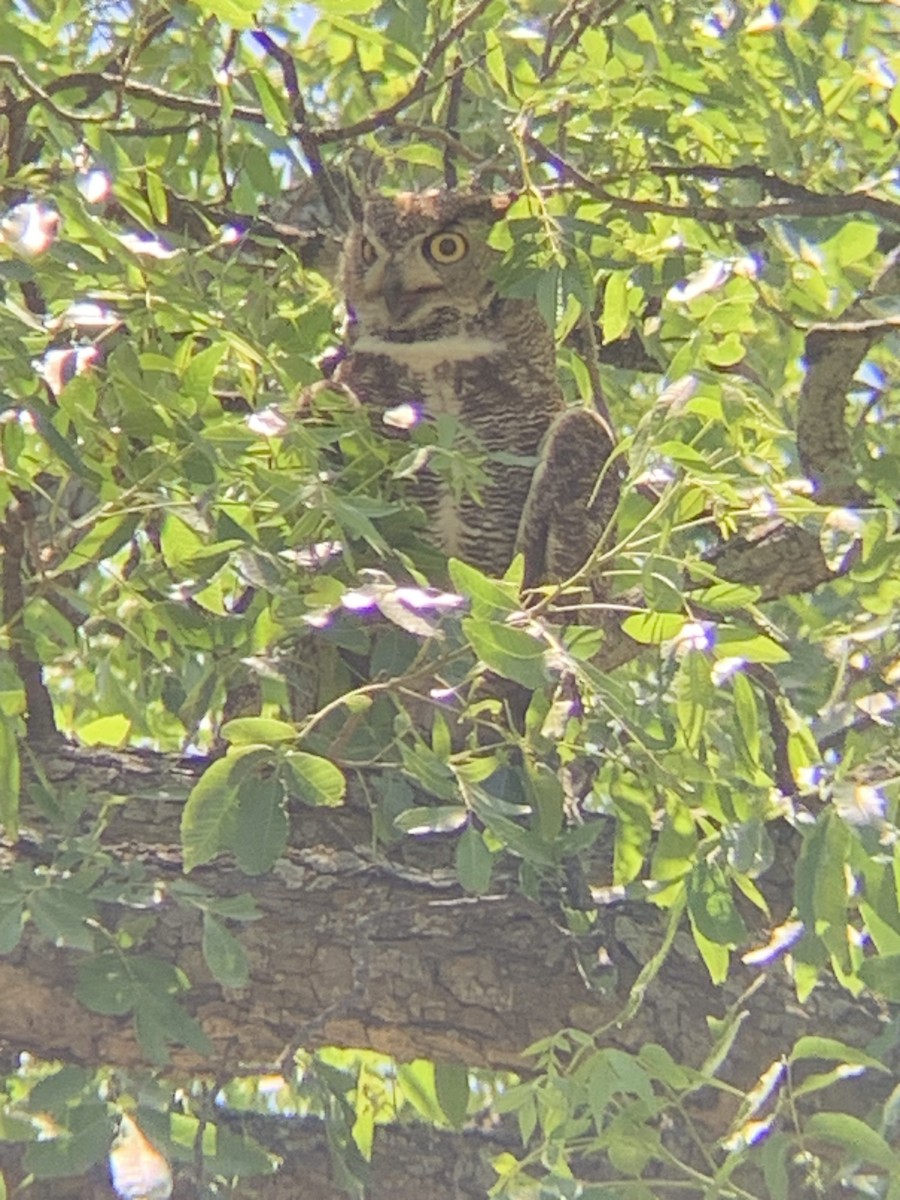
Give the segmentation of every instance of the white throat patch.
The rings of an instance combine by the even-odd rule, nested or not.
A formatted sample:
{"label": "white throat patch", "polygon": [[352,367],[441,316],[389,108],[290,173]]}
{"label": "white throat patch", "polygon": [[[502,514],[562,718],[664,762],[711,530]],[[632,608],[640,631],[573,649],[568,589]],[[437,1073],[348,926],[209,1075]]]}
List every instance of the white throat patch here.
{"label": "white throat patch", "polygon": [[505,342],[488,338],[463,335],[457,335],[413,342],[396,342],[370,335],[362,335],[352,347],[352,353],[383,355],[401,365],[418,372],[429,372],[442,363],[472,361],[486,356],[501,353],[507,348]]}

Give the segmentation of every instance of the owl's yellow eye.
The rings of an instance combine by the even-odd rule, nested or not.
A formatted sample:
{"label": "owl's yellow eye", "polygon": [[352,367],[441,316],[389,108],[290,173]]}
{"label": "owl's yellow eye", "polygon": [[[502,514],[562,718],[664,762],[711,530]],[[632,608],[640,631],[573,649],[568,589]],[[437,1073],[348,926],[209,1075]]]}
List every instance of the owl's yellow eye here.
{"label": "owl's yellow eye", "polygon": [[424,254],[434,262],[440,264],[451,264],[460,261],[468,252],[468,243],[464,236],[456,232],[445,231],[432,236],[425,241],[423,248]]}
{"label": "owl's yellow eye", "polygon": [[377,252],[373,244],[367,238],[362,238],[360,246],[360,253],[364,266],[370,266],[377,260]]}

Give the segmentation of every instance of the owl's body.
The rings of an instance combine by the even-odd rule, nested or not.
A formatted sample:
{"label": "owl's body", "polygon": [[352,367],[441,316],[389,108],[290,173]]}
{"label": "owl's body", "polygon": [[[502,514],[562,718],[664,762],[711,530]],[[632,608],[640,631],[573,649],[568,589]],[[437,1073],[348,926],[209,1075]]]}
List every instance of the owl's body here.
{"label": "owl's body", "polygon": [[[347,354],[334,376],[366,407],[382,415],[402,405],[412,405],[425,421],[449,415],[458,425],[455,447],[479,459],[486,481],[474,494],[454,489],[446,477],[425,463],[417,473],[410,492],[426,513],[432,539],[441,550],[494,575],[504,572],[519,548],[526,553],[526,585],[573,574],[586,560],[601,530],[597,520],[587,520],[593,486],[611,448],[609,432],[593,412],[567,410],[557,379],[553,336],[533,302],[500,297],[489,275],[497,254],[486,244],[490,227],[502,214],[507,202],[492,196],[436,192],[370,197],[358,213],[343,250],[341,283],[348,314]],[[547,549],[554,540],[548,528],[539,545],[534,532],[547,523],[548,507],[532,488],[548,446],[563,463],[567,456],[563,441],[572,439],[573,462],[589,470],[570,497],[581,510],[580,536],[566,542],[555,562],[547,561]],[[579,521],[578,512],[568,514],[568,525]]]}

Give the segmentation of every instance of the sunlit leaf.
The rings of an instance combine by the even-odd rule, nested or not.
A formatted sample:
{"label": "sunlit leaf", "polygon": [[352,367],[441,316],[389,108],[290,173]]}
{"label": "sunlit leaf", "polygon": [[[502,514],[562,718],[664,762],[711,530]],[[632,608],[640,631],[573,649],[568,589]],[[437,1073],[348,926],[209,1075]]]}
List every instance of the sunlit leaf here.
{"label": "sunlit leaf", "polygon": [[673,613],[638,613],[627,617],[622,623],[623,631],[637,641],[647,644],[658,644],[671,639],[677,635],[684,626],[685,620],[683,616]]}
{"label": "sunlit leaf", "polygon": [[232,719],[222,727],[221,734],[229,742],[235,745],[262,744],[275,744],[279,742],[296,740],[297,732],[293,725],[286,722],[269,718],[253,717]]}
{"label": "sunlit leaf", "polygon": [[296,795],[307,804],[335,806],[342,803],[345,795],[346,782],[342,771],[327,759],[319,756],[298,751],[290,751],[283,758],[290,771],[289,782],[285,781],[290,795]]}

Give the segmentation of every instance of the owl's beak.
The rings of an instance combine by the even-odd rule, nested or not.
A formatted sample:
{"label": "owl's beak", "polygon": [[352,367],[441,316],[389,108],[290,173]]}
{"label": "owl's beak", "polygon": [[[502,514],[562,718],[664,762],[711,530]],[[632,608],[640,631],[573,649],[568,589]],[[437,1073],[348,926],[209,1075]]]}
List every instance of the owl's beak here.
{"label": "owl's beak", "polygon": [[404,264],[390,261],[385,266],[380,291],[392,325],[405,325],[429,304],[435,293],[443,290],[440,284],[435,284],[425,279],[416,280],[410,278]]}
{"label": "owl's beak", "polygon": [[382,294],[387,310],[392,322],[403,322],[409,317],[418,305],[419,300],[415,293],[411,293],[406,289],[400,264],[394,263],[388,263],[385,270],[382,288]]}

